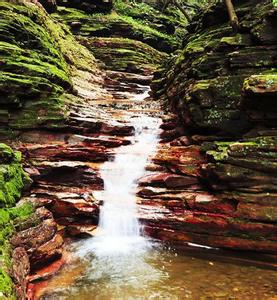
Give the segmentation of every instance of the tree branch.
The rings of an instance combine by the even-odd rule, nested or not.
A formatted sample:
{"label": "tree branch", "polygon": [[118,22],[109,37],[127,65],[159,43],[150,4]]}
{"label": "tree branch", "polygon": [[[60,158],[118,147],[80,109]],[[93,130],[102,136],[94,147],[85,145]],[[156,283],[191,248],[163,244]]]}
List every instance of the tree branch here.
{"label": "tree branch", "polygon": [[238,18],[235,11],[232,1],[233,0],[225,0],[225,2],[227,9],[230,21],[230,25],[231,25],[235,33],[236,32],[238,31],[239,23]]}

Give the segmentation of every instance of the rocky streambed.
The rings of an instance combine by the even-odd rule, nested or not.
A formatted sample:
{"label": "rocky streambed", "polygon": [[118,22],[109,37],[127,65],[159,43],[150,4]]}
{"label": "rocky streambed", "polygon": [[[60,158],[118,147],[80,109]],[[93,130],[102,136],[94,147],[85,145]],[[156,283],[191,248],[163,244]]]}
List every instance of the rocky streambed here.
{"label": "rocky streambed", "polygon": [[[128,297],[147,299],[151,297],[176,299],[201,297],[203,292],[211,297],[255,297],[259,286],[259,299],[268,299],[275,295],[275,273],[271,255],[242,254],[219,250],[218,247],[236,249],[237,237],[229,237],[227,243],[225,238],[216,234],[216,226],[225,226],[214,221],[209,223],[210,214],[191,210],[185,207],[184,199],[199,203],[210,201],[211,195],[197,179],[197,172],[205,160],[197,147],[188,145],[188,141],[182,138],[184,144],[180,145],[180,137],[175,147],[171,140],[176,138],[176,132],[171,129],[172,123],[176,129],[174,116],[161,114],[160,105],[148,96],[149,87],[132,83],[115,82],[108,89],[113,97],[105,104],[112,117],[111,129],[114,125],[117,133],[95,133],[82,136],[83,140],[75,140],[76,136],[72,134],[65,142],[72,147],[77,143],[82,151],[89,151],[102,142],[102,152],[107,154],[106,159],[92,158],[86,155],[82,163],[69,151],[64,159],[59,156],[57,161],[51,160],[47,165],[41,164],[34,155],[31,168],[36,177],[36,185],[25,200],[43,204],[52,212],[59,228],[55,235],[64,238],[64,245],[55,243],[57,259],[46,268],[34,267],[28,286],[30,299],[91,299],[92,295],[96,299],[121,299]],[[160,140],[155,151],[151,153],[151,143],[156,143],[150,137],[137,146],[136,141],[143,132],[149,132],[149,136],[157,134],[157,124],[153,128],[147,120],[144,126],[139,126],[140,119],[150,118],[161,124],[159,132]],[[138,237],[132,231],[135,225],[128,212],[129,202],[135,196],[136,217],[143,226]],[[141,167],[139,162],[150,150],[151,155],[145,166],[144,174],[132,188],[132,179]],[[100,210],[103,219],[103,204],[107,203],[116,204],[123,201],[123,205],[107,212],[106,221],[101,221],[98,229]],[[86,181],[81,181],[84,166],[91,168],[94,172],[87,172]],[[178,153],[186,154],[181,164],[176,164]],[[64,170],[56,180],[55,175],[57,164]],[[45,254],[40,257],[40,266],[44,266],[48,258]],[[187,174],[176,172],[177,167],[190,170]],[[121,155],[122,169],[118,169],[117,155]],[[40,176],[52,169],[51,176],[46,176],[40,181]],[[103,167],[106,173],[105,177],[106,187],[103,182]],[[201,220],[206,217],[205,230]],[[93,136],[97,135],[97,141],[93,145]],[[109,233],[106,239],[104,232],[105,228]],[[40,142],[38,147],[42,149],[44,144]],[[167,166],[175,163],[175,169]],[[223,214],[214,215],[214,220]],[[240,244],[240,249],[244,248],[246,244]],[[56,140],[51,147],[57,147]],[[130,129],[126,135],[126,128]],[[104,104],[100,101],[99,106]],[[211,283],[213,277],[215,282]]]}
{"label": "rocky streambed", "polygon": [[[143,288],[145,299],[153,295],[160,297],[172,295],[173,299],[201,297],[200,286],[212,297],[222,297],[227,295],[251,297],[256,295],[257,286],[263,286],[258,299],[267,299],[275,295],[274,286],[275,280],[272,261],[274,259],[275,243],[270,241],[270,237],[274,237],[274,225],[238,222],[234,219],[235,209],[232,203],[218,200],[199,179],[201,169],[206,160],[199,146],[191,145],[174,115],[162,113],[159,103],[149,97],[149,86],[136,83],[140,81],[145,84],[150,78],[139,75],[118,73],[116,77],[120,77],[120,81],[107,77],[105,87],[99,94],[99,99],[94,99],[87,103],[73,106],[65,132],[57,132],[41,130],[30,130],[23,133],[19,143],[13,143],[13,147],[21,151],[24,156],[25,170],[34,182],[31,188],[20,201],[24,203],[31,203],[35,209],[33,217],[20,226],[11,240],[18,291],[24,299],[24,293],[31,299],[76,299],[77,295],[85,299],[90,299],[92,293],[100,299],[110,299],[112,294],[120,300],[126,294],[137,298]],[[101,166],[109,160],[112,174],[114,158],[119,149],[127,149],[134,141],[135,128],[133,119],[143,116],[150,116],[162,121],[159,129],[160,141],[155,150],[148,159],[143,176],[139,178],[136,189],[137,217],[143,227],[143,235],[148,237],[146,250],[126,260],[126,255],[115,257],[110,261],[97,257],[90,247],[98,225],[100,209],[103,204],[101,194],[104,188],[104,182],[101,176]],[[217,278],[223,272],[229,273],[211,286],[205,279],[207,275]],[[259,255],[247,252],[243,254],[219,250],[219,248],[238,250],[259,250]],[[267,237],[266,239],[249,239],[244,235],[255,234]],[[147,149],[145,144],[133,155],[142,155]],[[82,89],[84,95],[89,94],[89,90]],[[83,132],[76,134],[76,127]],[[244,274],[238,280],[237,273]],[[129,173],[137,171],[128,169]],[[249,271],[256,273],[250,276]],[[116,285],[117,293],[113,292]],[[103,289],[108,285],[110,289]]]}
{"label": "rocky streambed", "polygon": [[[0,295],[7,299],[92,299],[123,299],[127,297],[186,299],[200,299],[203,295],[213,299],[242,298],[273,299],[276,294],[275,264],[277,247],[276,238],[276,116],[274,102],[276,95],[275,55],[276,37],[273,30],[276,19],[276,10],[270,1],[261,1],[254,8],[250,0],[236,3],[240,21],[239,32],[235,35],[230,26],[223,5],[219,3],[195,17],[185,31],[183,21],[169,14],[161,16],[150,6],[143,16],[148,23],[142,27],[140,17],[131,9],[104,1],[92,7],[87,1],[58,1],[58,6],[52,1],[2,1],[0,5],[1,66],[0,89],[0,138],[5,144],[0,144],[0,230],[1,252]],[[103,208],[115,196],[125,201],[107,220],[111,232],[121,227],[128,232],[126,207],[129,200],[133,201],[131,223],[137,225],[135,242],[126,254],[110,255],[114,248],[109,244],[97,252],[93,246],[101,235]],[[181,46],[181,36],[185,47],[169,57],[170,52]],[[107,193],[107,185],[111,179],[113,189]],[[118,249],[125,249],[123,242],[116,242]]]}

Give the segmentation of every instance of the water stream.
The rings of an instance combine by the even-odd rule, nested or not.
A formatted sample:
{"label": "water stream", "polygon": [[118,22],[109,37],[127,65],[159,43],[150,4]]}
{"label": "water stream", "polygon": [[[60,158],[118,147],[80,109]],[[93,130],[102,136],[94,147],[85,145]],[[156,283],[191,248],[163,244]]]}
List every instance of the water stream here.
{"label": "water stream", "polygon": [[74,258],[71,264],[62,269],[59,274],[49,281],[46,288],[40,291],[39,299],[72,300],[94,300],[173,299],[252,299],[269,299],[275,295],[276,272],[270,270],[229,262],[227,258],[223,261],[207,254],[202,257],[186,256],[170,249],[165,248],[143,236],[143,229],[138,222],[135,192],[137,179],[144,174],[148,158],[154,153],[157,146],[160,121],[159,118],[142,115],[130,119],[135,129],[135,133],[131,145],[119,147],[112,161],[104,163],[101,169],[101,175],[105,183],[105,190],[94,195],[104,203],[101,208],[99,228],[95,237],[70,244],[70,251]]}
{"label": "water stream", "polygon": [[160,121],[159,119],[147,116],[139,116],[131,119],[130,123],[135,129],[135,134],[131,145],[119,148],[117,152],[114,160],[104,163],[100,173],[105,183],[104,191],[95,196],[105,204],[100,209],[99,232],[92,242],[88,242],[87,248],[83,247],[85,252],[92,251],[98,256],[115,255],[122,253],[124,254],[135,251],[143,251],[147,246],[147,240],[141,235],[142,229],[138,221],[137,215],[136,198],[136,180],[142,176],[149,156],[154,152],[157,144]]}

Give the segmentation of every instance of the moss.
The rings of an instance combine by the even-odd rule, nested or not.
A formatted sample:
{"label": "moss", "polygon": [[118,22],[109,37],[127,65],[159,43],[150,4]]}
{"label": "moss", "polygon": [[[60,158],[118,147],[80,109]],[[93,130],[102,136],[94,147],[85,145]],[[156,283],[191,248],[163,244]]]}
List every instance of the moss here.
{"label": "moss", "polygon": [[135,19],[129,16],[118,14],[115,12],[108,14],[100,14],[88,15],[81,11],[76,9],[60,7],[58,13],[54,14],[56,19],[63,22],[71,27],[73,33],[80,36],[89,37],[95,36],[104,37],[116,37],[120,36],[124,38],[129,38],[143,42],[161,51],[168,52],[172,52],[178,48],[179,42],[171,35],[166,34],[145,24],[145,23],[140,20]]}
{"label": "moss", "polygon": [[21,162],[21,157],[20,153],[14,151],[8,146],[4,144],[0,144],[0,207],[9,207],[14,205],[15,201],[19,199],[21,195],[21,191],[29,179],[22,169]]}
{"label": "moss", "polygon": [[156,67],[163,59],[167,57],[167,54],[161,52],[141,42],[129,39],[119,38],[92,38],[88,39],[84,38],[79,38],[79,41],[84,45],[90,50],[91,50],[95,57],[99,59],[104,62],[107,68],[118,71],[127,71],[134,70],[139,73],[149,72],[153,72],[156,68]]}
{"label": "moss", "polygon": [[0,209],[0,299],[15,299],[14,288],[13,282],[10,276],[12,264],[11,261],[11,248],[9,243],[9,239],[15,231],[14,222],[22,222],[28,218],[34,211],[33,207],[27,203],[18,207],[6,209]]}
{"label": "moss", "polygon": [[14,292],[14,288],[12,280],[8,274],[8,273],[1,269],[0,270],[0,295],[1,299],[7,299],[11,300],[16,299]]}
{"label": "moss", "polygon": [[170,34],[174,34],[178,40],[179,36],[178,35],[179,31],[183,30],[183,35],[185,32],[185,28],[187,24],[186,18],[177,10],[167,10],[162,13],[155,7],[151,6],[151,4],[143,2],[128,2],[120,0],[116,0],[114,3],[114,10],[118,13],[122,15],[126,15],[131,17],[135,19],[143,21],[146,25],[154,28],[159,26],[159,31],[163,31]]}
{"label": "moss", "polygon": [[91,53],[77,42],[66,26],[59,24],[54,20],[39,6],[31,2],[15,1],[0,1],[0,58],[1,62],[0,87],[0,108],[6,108],[6,128],[1,127],[1,134],[9,137],[22,128],[33,128],[47,123],[55,126],[66,119],[66,112],[67,107],[62,100],[62,94],[73,90],[71,78],[75,76],[77,68],[95,73],[96,65],[95,60]]}

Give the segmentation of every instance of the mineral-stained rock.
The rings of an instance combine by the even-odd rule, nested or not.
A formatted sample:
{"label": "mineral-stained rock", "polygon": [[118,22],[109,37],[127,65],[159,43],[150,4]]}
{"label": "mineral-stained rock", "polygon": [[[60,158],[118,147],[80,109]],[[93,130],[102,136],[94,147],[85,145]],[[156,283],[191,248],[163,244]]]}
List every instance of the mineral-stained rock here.
{"label": "mineral-stained rock", "polygon": [[73,218],[77,216],[81,217],[85,217],[86,216],[91,218],[98,216],[99,210],[99,205],[96,203],[91,203],[83,199],[77,198],[76,199],[72,198],[63,198],[65,199],[60,199],[54,202],[54,203],[51,207],[51,209],[54,213],[56,217],[68,217]]}
{"label": "mineral-stained rock", "polygon": [[40,246],[35,250],[30,259],[32,268],[33,269],[40,267],[60,257],[61,257],[62,253],[63,239],[61,235],[57,234],[55,234],[53,238]]}
{"label": "mineral-stained rock", "polygon": [[53,238],[57,231],[57,226],[56,222],[52,219],[47,219],[42,222],[42,223],[35,227],[30,228],[17,233],[12,237],[11,242],[12,246],[15,247],[24,247],[28,254],[32,256],[32,253],[36,251],[36,248]]}
{"label": "mineral-stained rock", "polygon": [[47,210],[40,208],[38,213],[41,217],[46,219],[41,221],[41,223],[34,227],[31,227],[18,232],[12,237],[10,241],[12,246],[15,248],[20,247],[25,249],[29,257],[32,268],[46,263],[60,256],[63,243],[63,239],[57,232],[57,224],[53,219],[51,214],[46,214]]}
{"label": "mineral-stained rock", "polygon": [[192,185],[197,184],[197,179],[193,177],[176,175],[169,173],[161,173],[159,174],[149,175],[140,179],[139,184],[142,186],[154,186],[171,188],[175,188],[188,187]]}
{"label": "mineral-stained rock", "polygon": [[77,224],[77,225],[72,224],[66,227],[66,233],[70,236],[76,237],[91,236],[91,234],[97,227],[96,225],[84,224],[80,224],[82,225]]}
{"label": "mineral-stained rock", "polygon": [[202,156],[200,152],[200,148],[197,146],[175,146],[171,144],[164,144],[160,145],[158,151],[153,160],[156,164],[160,164],[168,168],[172,172],[177,174],[181,174],[191,176],[195,176],[199,175],[200,166],[204,161]]}
{"label": "mineral-stained rock", "polygon": [[[276,228],[277,199],[276,194],[277,175],[276,170],[277,153],[276,140],[277,117],[276,108],[276,35],[273,34],[276,23],[276,10],[271,1],[247,1],[233,1],[239,18],[239,29],[235,35],[228,23],[228,18],[223,3],[218,3],[194,18],[188,28],[190,33],[184,41],[184,49],[169,59],[161,70],[155,74],[152,86],[156,97],[161,99],[170,110],[179,116],[174,127],[164,125],[164,130],[173,130],[182,124],[189,143],[182,145],[179,137],[167,147],[163,146],[153,159],[155,163],[166,167],[169,172],[194,176],[199,180],[200,185],[198,189],[187,191],[168,189],[155,189],[147,186],[139,191],[142,219],[146,226],[146,231],[153,236],[169,241],[173,240],[180,245],[190,241],[215,247],[220,247],[277,253]],[[190,144],[198,144],[194,146],[185,147]]]}
{"label": "mineral-stained rock", "polygon": [[12,255],[12,276],[16,291],[16,295],[18,299],[26,299],[27,282],[28,284],[27,277],[29,275],[30,269],[30,265],[29,258],[27,254],[25,249],[21,247],[18,247],[13,250]]}

